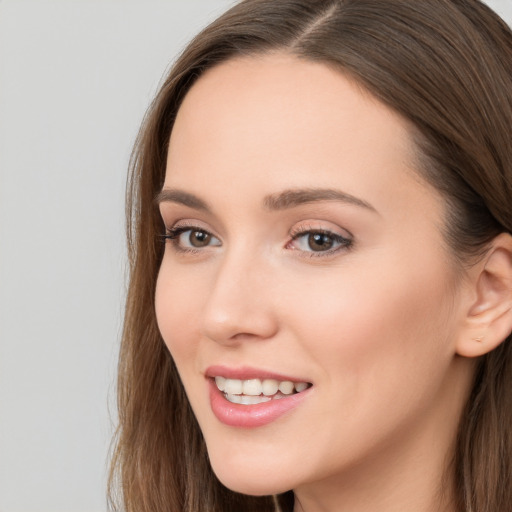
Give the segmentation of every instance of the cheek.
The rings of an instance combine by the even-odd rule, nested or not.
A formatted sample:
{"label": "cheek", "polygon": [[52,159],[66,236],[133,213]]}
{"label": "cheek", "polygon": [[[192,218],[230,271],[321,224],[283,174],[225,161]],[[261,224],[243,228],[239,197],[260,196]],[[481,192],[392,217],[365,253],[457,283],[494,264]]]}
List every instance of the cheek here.
{"label": "cheek", "polygon": [[199,321],[200,300],[202,295],[183,273],[174,272],[164,263],[159,272],[156,286],[155,299],[155,309],[157,321],[160,332],[178,367],[193,356],[197,348],[193,341],[197,336]]}
{"label": "cheek", "polygon": [[[351,265],[351,273],[342,267],[310,281],[305,280],[294,286],[290,283],[288,299],[283,301],[283,324],[294,330],[294,338],[300,341],[303,349],[311,360],[316,362],[328,381],[335,381],[354,394],[366,393],[370,400],[383,385],[392,388],[401,384],[396,381],[418,382],[418,374],[441,374],[453,357],[450,341],[455,325],[453,321],[452,296],[449,286],[450,277],[444,266],[409,269],[405,262],[392,258],[393,265],[387,265],[385,256],[378,259],[379,265],[364,263],[364,271],[359,272]],[[400,268],[401,272],[395,272],[393,268]]]}
{"label": "cheek", "polygon": [[[289,287],[288,300],[282,301],[282,324],[294,332],[288,337],[298,343],[288,351],[306,362],[313,370],[318,399],[311,403],[310,418],[330,418],[329,422],[322,422],[322,438],[317,455],[311,457],[310,464],[324,475],[386,441],[400,438],[406,428],[435,408],[453,355],[450,345],[450,332],[453,326],[450,289],[438,283],[448,283],[448,275],[439,267],[429,271],[409,273],[403,264],[401,275],[394,275],[390,266],[386,272],[385,259],[380,258],[381,265],[350,275],[341,268],[329,278],[302,281],[302,286]],[[315,440],[318,436],[318,423],[303,423],[301,428],[308,431],[305,437]]]}

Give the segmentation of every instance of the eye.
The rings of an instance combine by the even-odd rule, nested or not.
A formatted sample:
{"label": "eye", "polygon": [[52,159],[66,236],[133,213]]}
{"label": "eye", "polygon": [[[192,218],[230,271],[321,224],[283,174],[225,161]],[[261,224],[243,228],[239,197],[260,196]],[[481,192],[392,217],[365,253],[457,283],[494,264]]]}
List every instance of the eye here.
{"label": "eye", "polygon": [[183,226],[181,227],[176,227],[169,229],[164,237],[167,240],[171,240],[175,248],[179,250],[195,250],[211,246],[220,246],[221,244],[220,240],[204,229],[197,227]]}
{"label": "eye", "polygon": [[327,230],[309,230],[292,233],[292,240],[288,247],[302,251],[312,253],[319,253],[316,255],[321,255],[321,253],[333,253],[340,249],[350,247],[352,244],[352,240],[341,235]]}

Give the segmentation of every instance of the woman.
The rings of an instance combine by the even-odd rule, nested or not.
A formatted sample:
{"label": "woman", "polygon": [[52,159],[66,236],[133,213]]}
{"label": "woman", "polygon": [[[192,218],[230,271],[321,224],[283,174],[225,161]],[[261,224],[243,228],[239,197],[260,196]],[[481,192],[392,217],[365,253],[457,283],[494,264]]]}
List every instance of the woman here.
{"label": "woman", "polygon": [[370,511],[503,512],[512,504],[512,241],[512,33],[491,10],[476,0],[244,0],[195,37],[171,71],[147,115],[134,152],[128,202],[131,273],[119,375],[120,424],[111,475],[119,478],[120,500],[127,511]]}

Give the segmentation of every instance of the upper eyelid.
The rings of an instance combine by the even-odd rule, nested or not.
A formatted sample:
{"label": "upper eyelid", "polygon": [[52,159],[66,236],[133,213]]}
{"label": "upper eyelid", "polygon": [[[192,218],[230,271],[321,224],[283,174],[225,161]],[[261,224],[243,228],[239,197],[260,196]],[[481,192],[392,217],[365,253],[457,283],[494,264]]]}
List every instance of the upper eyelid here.
{"label": "upper eyelid", "polygon": [[188,231],[194,231],[192,230],[201,231],[207,233],[216,239],[220,241],[220,237],[215,234],[209,229],[200,226],[196,224],[184,224],[180,225],[179,223],[175,223],[170,227],[165,227],[166,233],[174,233],[179,232],[180,234],[184,233]]}
{"label": "upper eyelid", "polygon": [[[319,232],[327,233],[331,233],[334,235],[352,239],[354,238],[354,235],[347,229],[334,224],[328,221],[329,226],[326,226],[326,221],[317,220],[319,221],[307,221],[303,223],[298,223],[291,228],[289,232],[289,236],[296,236],[302,233]],[[335,227],[329,227],[331,226],[337,226]]]}
{"label": "upper eyelid", "polygon": [[[320,232],[353,240],[354,236],[351,231],[335,222],[324,219],[310,219],[303,221],[297,221],[287,232],[288,236],[293,239],[298,236],[312,232]],[[179,218],[170,222],[171,219],[167,218],[162,213],[161,217],[166,232],[182,228],[197,229],[206,232],[221,240],[221,235],[207,223],[196,218]]]}
{"label": "upper eyelid", "polygon": [[172,222],[167,222],[163,216],[162,220],[166,230],[173,230],[181,228],[188,228],[193,229],[195,228],[209,233],[210,234],[214,235],[214,231],[210,227],[206,227],[203,222],[196,219],[179,219]]}
{"label": "upper eyelid", "polygon": [[[302,234],[306,234],[312,232],[330,233],[334,235],[346,238],[353,238],[353,234],[348,229],[339,227],[339,226],[335,228],[322,225],[322,221],[308,221],[303,224],[299,223],[290,228],[287,235],[292,238]],[[181,228],[186,228],[202,230],[218,238],[221,238],[216,234],[216,230],[205,226],[203,222],[196,219],[180,219],[168,224],[162,216],[162,220],[166,231],[175,230]]]}
{"label": "upper eyelid", "polygon": [[317,233],[326,235],[330,236],[335,239],[341,239],[346,241],[353,242],[353,235],[345,235],[329,229],[314,228],[316,229],[297,230],[299,231],[290,234],[291,241],[293,241],[313,233]]}
{"label": "upper eyelid", "polygon": [[314,233],[317,233],[325,235],[330,236],[335,239],[341,239],[341,240],[353,242],[353,237],[344,235],[331,230],[317,229],[310,229],[303,231],[301,230],[291,236],[291,241],[293,241]]}

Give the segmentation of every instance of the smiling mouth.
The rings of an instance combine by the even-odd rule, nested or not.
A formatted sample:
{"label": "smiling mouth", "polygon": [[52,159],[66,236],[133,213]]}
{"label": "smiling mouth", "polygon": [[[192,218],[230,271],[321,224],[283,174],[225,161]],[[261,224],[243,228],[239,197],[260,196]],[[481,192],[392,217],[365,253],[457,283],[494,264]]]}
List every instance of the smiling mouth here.
{"label": "smiling mouth", "polygon": [[302,392],[309,388],[313,384],[306,382],[280,381],[273,379],[251,379],[245,380],[231,379],[220,376],[215,376],[215,383],[219,391],[223,393],[225,399],[232,403],[244,405],[251,405],[263,403],[288,397]]}

